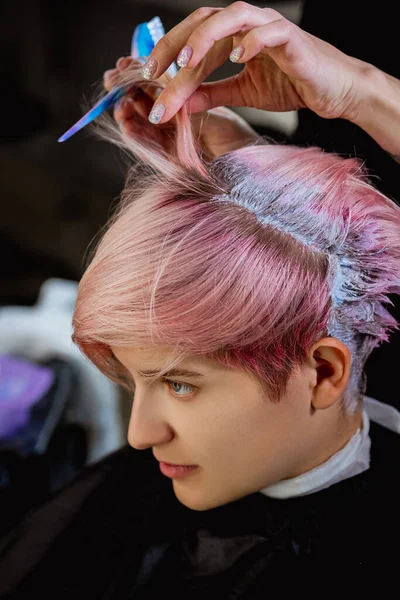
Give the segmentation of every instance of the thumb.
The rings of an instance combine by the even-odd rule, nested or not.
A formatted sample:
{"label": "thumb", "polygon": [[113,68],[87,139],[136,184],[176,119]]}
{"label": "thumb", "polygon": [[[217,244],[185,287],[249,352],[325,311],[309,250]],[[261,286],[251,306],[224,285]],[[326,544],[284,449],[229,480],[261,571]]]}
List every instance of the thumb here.
{"label": "thumb", "polygon": [[239,82],[238,75],[236,75],[225,79],[214,82],[204,83],[200,85],[187,101],[187,106],[189,113],[193,113],[203,112],[215,107],[224,106],[245,106]]}

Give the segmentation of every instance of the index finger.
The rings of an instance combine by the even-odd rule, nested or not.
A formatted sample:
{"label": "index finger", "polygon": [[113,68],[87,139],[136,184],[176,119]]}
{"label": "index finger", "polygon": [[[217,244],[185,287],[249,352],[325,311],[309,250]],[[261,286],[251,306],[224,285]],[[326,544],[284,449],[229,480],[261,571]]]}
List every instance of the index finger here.
{"label": "index finger", "polygon": [[[236,35],[273,21],[282,19],[281,14],[272,9],[262,9],[239,1],[212,14],[193,30],[191,35],[185,40],[185,44],[191,44],[192,52],[192,59],[188,68],[181,68],[180,72],[167,84],[150,113],[149,120],[154,124],[163,124],[173,117],[211,72],[224,62],[231,52],[232,36]],[[224,104],[234,104],[229,93]],[[232,91],[233,86],[226,86],[224,91]],[[150,59],[146,66],[153,67]]]}
{"label": "index finger", "polygon": [[168,32],[160,39],[154,47],[143,69],[143,75],[146,80],[158,79],[169,67],[176,58],[189,37],[196,28],[214,14],[225,9],[223,8],[200,7]]}

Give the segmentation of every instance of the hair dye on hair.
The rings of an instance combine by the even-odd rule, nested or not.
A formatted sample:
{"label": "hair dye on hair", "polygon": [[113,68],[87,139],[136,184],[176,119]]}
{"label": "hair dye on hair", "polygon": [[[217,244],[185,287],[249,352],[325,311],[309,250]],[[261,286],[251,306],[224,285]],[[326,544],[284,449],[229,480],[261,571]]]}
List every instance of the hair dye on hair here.
{"label": "hair dye on hair", "polygon": [[[154,126],[137,115],[137,135],[127,138],[112,124],[103,125],[102,135],[128,151],[136,161],[129,170],[119,206],[115,211],[80,283],[73,325],[75,342],[97,367],[121,385],[129,385],[127,372],[112,354],[111,347],[138,346],[171,348],[170,359],[158,376],[187,356],[202,356],[251,373],[263,384],[272,399],[279,400],[294,369],[302,364],[311,345],[328,334],[346,343],[351,355],[351,375],[342,400],[347,411],[355,411],[365,389],[364,364],[373,349],[387,338],[398,325],[385,306],[390,305],[389,294],[400,293],[400,208],[371,185],[358,159],[345,159],[318,149],[259,142],[220,156],[208,163],[203,160],[185,107],[181,108],[172,131],[175,151],[167,155],[154,136]],[[142,83],[139,67],[126,72],[123,83],[139,89]]]}

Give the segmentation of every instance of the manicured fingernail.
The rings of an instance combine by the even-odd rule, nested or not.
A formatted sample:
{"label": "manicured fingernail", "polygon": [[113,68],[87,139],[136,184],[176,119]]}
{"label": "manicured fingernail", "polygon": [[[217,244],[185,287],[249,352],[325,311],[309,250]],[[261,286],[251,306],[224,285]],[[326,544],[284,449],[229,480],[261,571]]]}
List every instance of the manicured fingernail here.
{"label": "manicured fingernail", "polygon": [[164,104],[160,103],[158,103],[153,106],[148,118],[150,122],[157,125],[163,116],[166,110]]}
{"label": "manicured fingernail", "polygon": [[187,66],[193,54],[193,49],[190,45],[186,45],[180,52],[177,58],[177,65],[181,68],[183,68]]}
{"label": "manicured fingernail", "polygon": [[147,80],[151,80],[153,77],[156,71],[158,66],[158,62],[156,58],[154,57],[150,57],[144,66],[142,70],[142,73],[143,77]]}
{"label": "manicured fingernail", "polygon": [[234,63],[241,59],[244,53],[244,47],[241,45],[240,45],[235,48],[234,48],[230,54],[229,59]]}
{"label": "manicured fingernail", "polygon": [[115,103],[114,108],[115,110],[120,111],[122,108],[124,103],[124,99],[120,99]]}

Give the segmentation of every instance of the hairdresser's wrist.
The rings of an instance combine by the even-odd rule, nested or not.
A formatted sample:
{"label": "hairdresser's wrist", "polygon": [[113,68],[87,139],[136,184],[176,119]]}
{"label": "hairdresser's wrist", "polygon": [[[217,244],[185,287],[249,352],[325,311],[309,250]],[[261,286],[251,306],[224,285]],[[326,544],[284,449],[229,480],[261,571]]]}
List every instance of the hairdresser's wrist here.
{"label": "hairdresser's wrist", "polygon": [[386,151],[392,155],[394,159],[400,162],[400,81],[375,67],[365,63],[360,81],[358,102],[348,119],[363,129]]}

